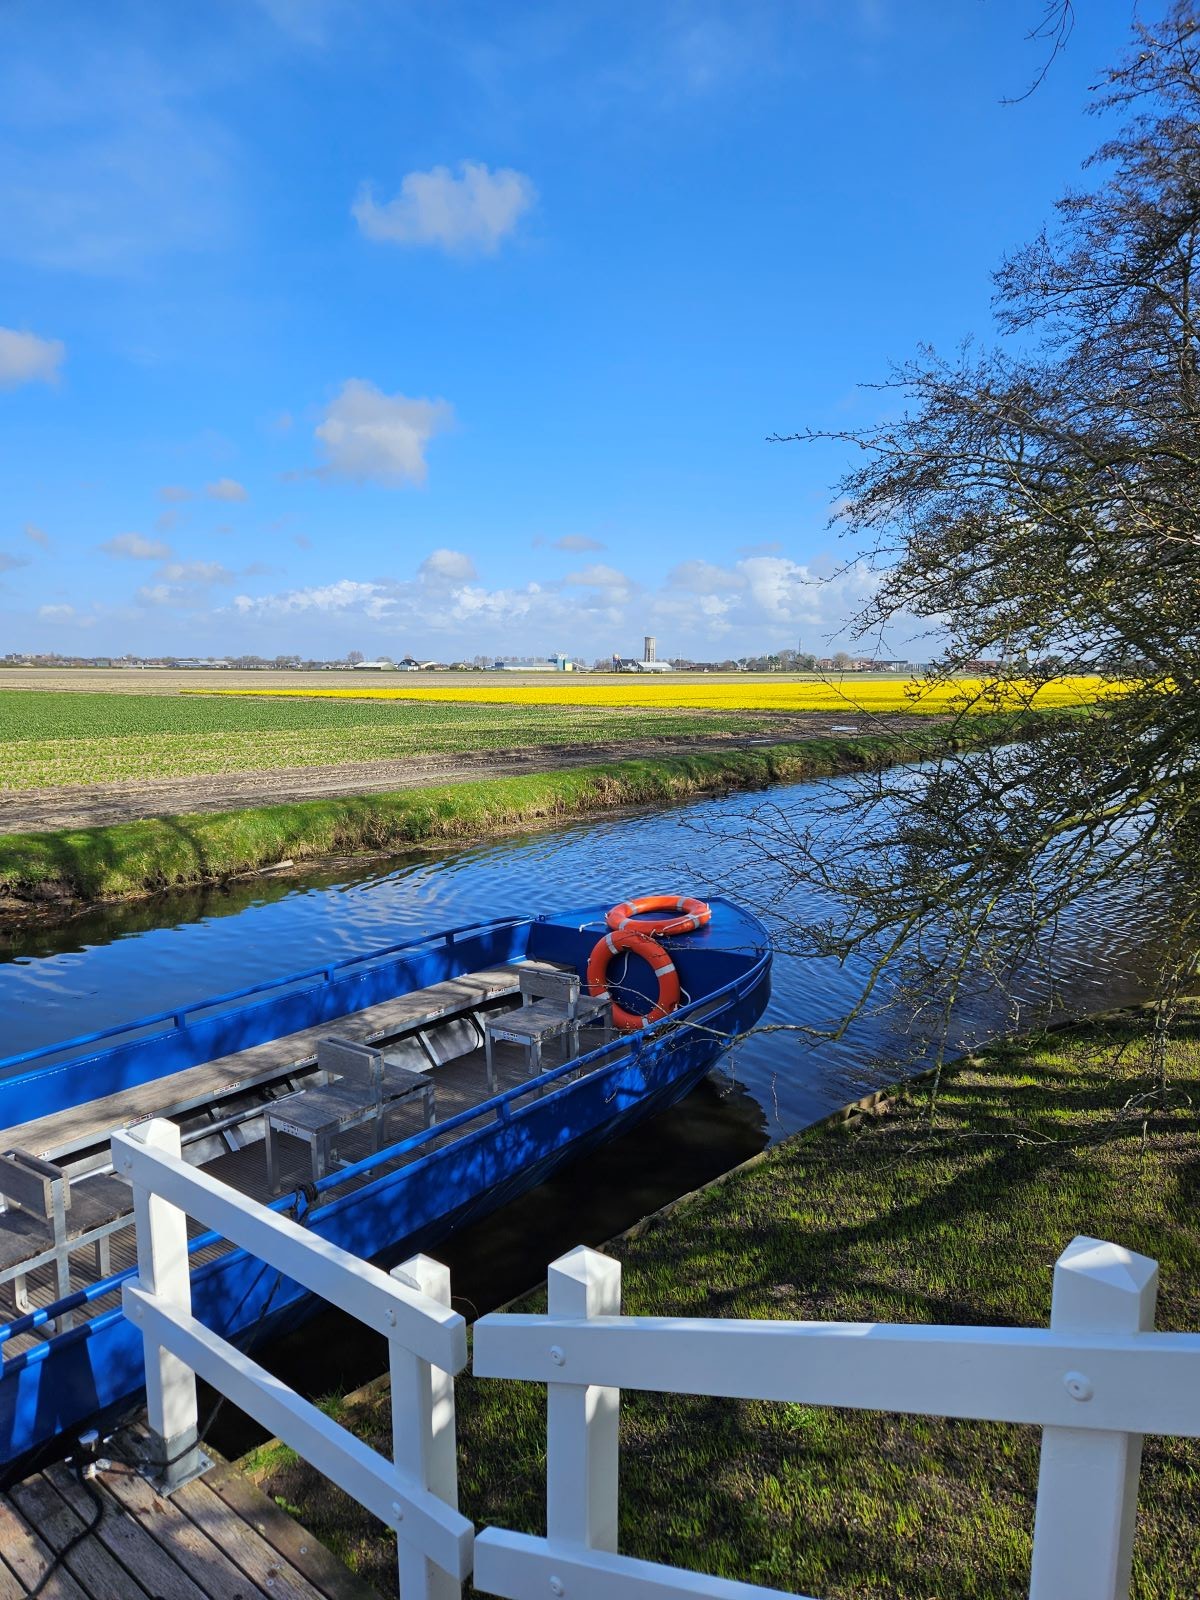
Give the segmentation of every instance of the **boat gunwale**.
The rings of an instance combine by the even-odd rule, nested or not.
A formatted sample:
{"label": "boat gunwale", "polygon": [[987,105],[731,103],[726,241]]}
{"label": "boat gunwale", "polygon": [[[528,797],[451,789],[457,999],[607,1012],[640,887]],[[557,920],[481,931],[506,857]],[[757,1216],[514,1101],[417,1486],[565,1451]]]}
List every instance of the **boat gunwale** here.
{"label": "boat gunwale", "polygon": [[[436,944],[452,946],[459,936],[530,924],[537,919],[527,915],[487,919],[407,940],[282,976],[162,1010],[142,1017],[0,1058],[0,1076],[15,1068],[139,1032],[166,1023],[171,1024],[162,1037],[187,1028],[186,1018],[192,1013],[211,1010],[275,990],[283,990],[315,978],[326,984],[348,968]],[[77,1064],[72,1060],[61,1065]]]}
{"label": "boat gunwale", "polygon": [[[396,1159],[446,1133],[489,1115],[489,1126],[513,1121],[506,1109],[513,1101],[527,1098],[539,1104],[546,1087],[614,1050],[614,1041],[610,1041],[484,1101],[318,1181],[314,1192],[321,1194]],[[619,1071],[674,1030],[701,1006],[723,1009],[725,1004],[758,986],[771,964],[773,954],[767,932],[756,916],[737,908],[763,931],[764,945],[753,964],[724,984],[627,1038],[627,1046],[601,1069],[606,1072]],[[0,1346],[64,1314],[110,1295],[138,1276],[136,1264],[0,1326]],[[47,1359],[50,1353],[95,1335],[125,1314],[120,1304],[15,1356],[0,1356],[0,1380]],[[379,1178],[320,1209],[331,1211],[360,1197],[376,1184],[393,1180],[398,1173],[382,1173]],[[417,1174],[442,1153],[462,1143],[457,1138],[398,1170]],[[188,1257],[223,1240],[224,1236],[210,1229],[188,1240]],[[299,1188],[265,1203],[271,1211],[286,1212],[294,1209],[305,1192]],[[473,926],[500,926],[538,919],[520,918]],[[218,1259],[224,1261],[248,1253],[236,1246]],[[486,1126],[464,1137],[483,1135]]]}

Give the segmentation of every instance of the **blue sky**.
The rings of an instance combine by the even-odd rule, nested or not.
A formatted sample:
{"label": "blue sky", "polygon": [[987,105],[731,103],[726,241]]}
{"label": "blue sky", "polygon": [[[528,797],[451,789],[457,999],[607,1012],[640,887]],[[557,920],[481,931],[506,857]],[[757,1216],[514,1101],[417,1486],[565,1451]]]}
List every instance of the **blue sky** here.
{"label": "blue sky", "polygon": [[1003,253],[1036,231],[1099,137],[1086,89],[1124,48],[1131,9],[1123,0],[1091,0],[1042,88],[1017,105],[1046,48],[1026,40],[1043,0],[601,0],[505,5],[393,0],[210,0],[205,5],[9,0],[0,24],[0,651],[346,654],[630,653],[649,630],[665,653],[717,658],[796,644],[825,650],[861,594],[861,579],[834,580],[838,542],[826,527],[843,451],[766,443],[767,434],[868,422],[880,398],[860,389],[925,340],[946,348],[990,330],[990,273]]}

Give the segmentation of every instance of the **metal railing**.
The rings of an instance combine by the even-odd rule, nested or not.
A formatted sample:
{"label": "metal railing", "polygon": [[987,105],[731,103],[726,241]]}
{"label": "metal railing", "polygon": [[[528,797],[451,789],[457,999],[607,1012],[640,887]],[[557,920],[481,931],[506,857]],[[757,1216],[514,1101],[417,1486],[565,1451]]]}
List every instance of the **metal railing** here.
{"label": "metal railing", "polygon": [[128,1036],[133,1037],[155,1027],[169,1032],[184,1029],[191,1015],[235,1006],[237,1002],[282,991],[313,981],[327,983],[356,966],[366,965],[427,946],[452,946],[459,937],[519,926],[531,920],[528,916],[486,920],[412,938],[274,978],[261,981],[82,1034],[64,1041],[38,1046],[0,1058],[0,1075],[14,1068]]}
{"label": "metal railing", "polygon": [[[683,1005],[646,1032],[619,1036],[566,1063],[440,1121],[429,1129],[422,1129],[317,1181],[312,1188],[318,1197],[363,1178],[428,1146],[412,1165],[428,1158],[474,1124],[481,1131],[493,1121],[508,1122],[518,1101],[539,1098],[550,1087],[595,1070],[608,1058],[608,1066],[614,1068],[635,1060],[658,1036],[697,1028],[707,1033],[703,1020],[721,1009],[732,999],[754,987],[769,957],[764,957],[716,991]],[[6,1343],[54,1323],[63,1315],[114,1295],[136,1275],[136,1268],[126,1268],[40,1308],[0,1324],[0,1353]],[[3,1357],[0,1372],[8,1373],[19,1366],[45,1359],[48,1345],[38,1345],[15,1356]],[[220,1242],[222,1235],[210,1229],[189,1239],[188,1250],[192,1257]],[[269,1202],[271,1210],[284,1212],[293,1204],[293,1196],[286,1193]]]}
{"label": "metal railing", "polygon": [[[465,1321],[450,1309],[449,1271],[420,1255],[388,1275],[183,1161],[178,1127],[160,1118],[113,1137],[113,1167],[133,1185],[139,1274],[123,1286],[124,1313],[142,1334],[154,1462],[164,1489],[184,1480],[200,1466],[196,1384],[197,1374],[295,1450],[396,1532],[401,1590],[406,1600],[450,1600],[471,1570],[473,1525],[457,1510],[453,1376],[467,1360]],[[186,1228],[188,1215],[377,1331],[388,1340],[392,1392],[393,1460],[374,1451],[232,1344],[192,1317]]]}

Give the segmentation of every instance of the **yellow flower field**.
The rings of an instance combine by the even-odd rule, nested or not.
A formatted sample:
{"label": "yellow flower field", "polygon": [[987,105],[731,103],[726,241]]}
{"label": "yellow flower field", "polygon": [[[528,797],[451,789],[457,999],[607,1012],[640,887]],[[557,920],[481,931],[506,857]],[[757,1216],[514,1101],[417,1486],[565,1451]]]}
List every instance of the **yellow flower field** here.
{"label": "yellow flower field", "polygon": [[977,701],[973,709],[993,711],[1003,706],[1031,704],[1041,709],[1081,707],[1122,691],[1123,684],[1093,676],[1063,677],[1044,686],[1031,697],[1029,688],[1015,687],[998,699],[983,678],[964,678],[932,687],[918,680],[849,676],[836,680],[777,680],[764,675],[749,674],[733,679],[630,677],[593,684],[580,680],[510,684],[492,681],[478,686],[356,686],[352,688],[249,688],[184,691],[225,695],[540,706],[682,708],[729,711],[820,712],[867,715],[894,712],[940,713],[966,701]]}

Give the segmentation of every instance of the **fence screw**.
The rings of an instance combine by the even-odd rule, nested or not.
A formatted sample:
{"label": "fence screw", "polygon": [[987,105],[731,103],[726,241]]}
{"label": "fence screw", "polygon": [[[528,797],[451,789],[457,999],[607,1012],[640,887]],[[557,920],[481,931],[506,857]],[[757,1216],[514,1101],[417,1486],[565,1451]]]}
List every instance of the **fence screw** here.
{"label": "fence screw", "polygon": [[1072,1370],[1066,1374],[1063,1381],[1066,1389],[1071,1398],[1080,1402],[1090,1401],[1094,1393],[1093,1385],[1086,1375]]}
{"label": "fence screw", "polygon": [[556,1576],[552,1576],[549,1581],[549,1586],[553,1595],[557,1596],[561,1596],[565,1594],[565,1586],[560,1578]]}
{"label": "fence screw", "polygon": [[404,1513],[401,1503],[397,1502],[392,1502],[392,1509],[393,1515],[396,1521],[403,1521]]}
{"label": "fence screw", "polygon": [[[565,1363],[565,1356],[560,1346],[555,1345],[550,1347],[549,1354],[552,1361],[556,1366],[563,1366]],[[556,1593],[561,1591],[555,1591]]]}

